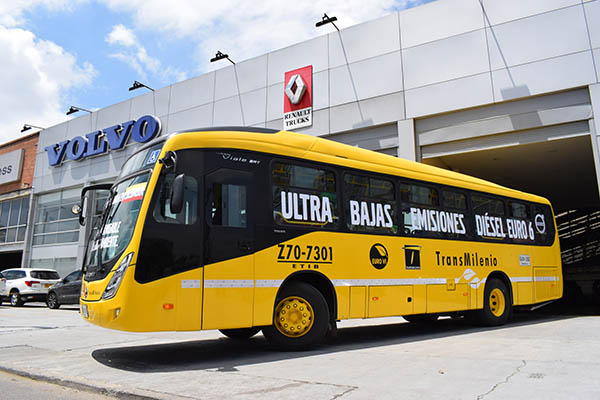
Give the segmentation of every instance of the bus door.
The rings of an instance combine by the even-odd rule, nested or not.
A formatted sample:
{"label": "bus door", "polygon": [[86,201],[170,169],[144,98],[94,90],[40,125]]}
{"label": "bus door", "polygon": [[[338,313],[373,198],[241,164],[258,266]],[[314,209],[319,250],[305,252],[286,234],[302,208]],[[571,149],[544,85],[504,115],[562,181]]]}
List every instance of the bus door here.
{"label": "bus door", "polygon": [[204,176],[205,207],[204,274],[204,293],[202,329],[220,329],[250,327],[252,322],[254,283],[255,218],[256,212],[249,206],[255,202],[248,201],[258,195],[254,182],[255,172],[236,168],[224,159],[219,162],[223,167],[214,169]]}

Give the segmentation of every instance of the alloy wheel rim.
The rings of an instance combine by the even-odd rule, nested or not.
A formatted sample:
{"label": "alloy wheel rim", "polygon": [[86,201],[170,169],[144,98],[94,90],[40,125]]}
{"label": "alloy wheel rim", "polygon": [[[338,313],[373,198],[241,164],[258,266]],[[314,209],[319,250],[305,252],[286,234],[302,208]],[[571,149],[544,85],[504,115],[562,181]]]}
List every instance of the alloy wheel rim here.
{"label": "alloy wheel rim", "polygon": [[295,296],[290,296],[280,301],[277,306],[275,312],[275,327],[280,333],[287,337],[295,338],[302,337],[310,331],[314,323],[314,311],[310,304],[303,298]]}
{"label": "alloy wheel rim", "polygon": [[490,312],[496,317],[502,316],[504,312],[506,307],[506,303],[504,294],[499,288],[494,288],[490,293],[489,298]]}

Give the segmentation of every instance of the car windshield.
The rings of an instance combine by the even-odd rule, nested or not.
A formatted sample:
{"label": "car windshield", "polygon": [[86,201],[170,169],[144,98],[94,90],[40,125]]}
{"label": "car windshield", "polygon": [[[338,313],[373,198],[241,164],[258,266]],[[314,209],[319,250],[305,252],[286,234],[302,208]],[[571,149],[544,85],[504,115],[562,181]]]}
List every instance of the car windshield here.
{"label": "car windshield", "polygon": [[55,271],[31,271],[30,276],[31,274],[31,278],[37,279],[50,280],[55,280],[60,279],[59,274]]}

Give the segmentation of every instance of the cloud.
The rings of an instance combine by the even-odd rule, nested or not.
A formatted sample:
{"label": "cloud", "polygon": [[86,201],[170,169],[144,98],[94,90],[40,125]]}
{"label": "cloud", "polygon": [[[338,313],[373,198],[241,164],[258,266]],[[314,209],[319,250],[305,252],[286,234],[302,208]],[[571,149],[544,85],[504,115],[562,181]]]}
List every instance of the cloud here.
{"label": "cloud", "polygon": [[132,47],[137,45],[137,40],[135,35],[132,31],[121,24],[120,24],[113,27],[113,29],[106,38],[106,41],[110,44],[118,44],[127,47]]}
{"label": "cloud", "polygon": [[342,28],[385,15],[398,9],[414,6],[431,0],[347,0],[342,2],[337,0],[324,0],[289,2],[277,0],[250,1],[232,0],[223,0],[211,2],[192,0],[179,0],[176,6],[162,0],[101,0],[115,11],[132,13],[134,28],[153,32],[160,31],[174,36],[175,40],[185,39],[196,43],[196,61],[199,68],[196,72],[202,72],[209,67],[207,61],[218,50],[229,53],[236,62],[256,56],[332,31],[326,28],[316,29],[315,24],[325,12],[338,18],[338,26]]}
{"label": "cloud", "polygon": [[121,24],[114,26],[109,34],[106,36],[105,41],[110,44],[121,47],[120,51],[110,54],[110,57],[122,61],[135,71],[141,80],[147,80],[149,76],[156,77],[163,83],[171,83],[173,80],[178,81],[186,79],[186,74],[172,67],[163,67],[160,60],[149,55],[145,47],[141,45],[134,32],[130,29]]}
{"label": "cloud", "polygon": [[23,25],[25,21],[24,13],[35,8],[43,7],[50,11],[70,11],[80,4],[89,1],[87,0],[10,0],[0,1],[0,25],[7,27],[15,27]]}
{"label": "cloud", "polygon": [[65,120],[63,100],[66,94],[77,88],[90,85],[96,74],[94,67],[89,63],[77,64],[76,57],[53,42],[39,39],[31,32],[18,28],[8,28],[0,25],[0,53],[2,57],[0,64],[0,116],[2,123],[0,130],[0,142],[11,140],[20,135],[20,130],[24,123],[47,127]]}

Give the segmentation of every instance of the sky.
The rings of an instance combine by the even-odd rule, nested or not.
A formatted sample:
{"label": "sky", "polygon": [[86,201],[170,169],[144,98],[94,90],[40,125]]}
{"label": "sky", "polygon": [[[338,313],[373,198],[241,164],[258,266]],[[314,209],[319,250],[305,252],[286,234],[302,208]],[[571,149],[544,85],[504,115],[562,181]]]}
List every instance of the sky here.
{"label": "sky", "polygon": [[20,132],[24,124],[49,127],[77,116],[65,116],[70,104],[90,110],[96,110],[141,94],[144,88],[129,93],[128,89],[135,79],[156,89],[226,66],[226,60],[214,63],[208,62],[219,49],[237,62],[328,33],[333,29],[328,26],[316,28],[315,23],[325,13],[338,18],[337,27],[344,28],[400,10],[424,4],[434,0],[302,0],[293,2],[278,0],[246,1],[232,0],[0,0],[0,121],[0,144],[35,131]]}

